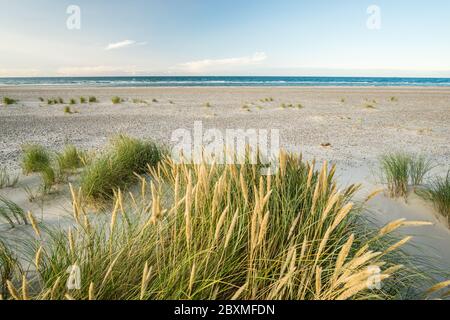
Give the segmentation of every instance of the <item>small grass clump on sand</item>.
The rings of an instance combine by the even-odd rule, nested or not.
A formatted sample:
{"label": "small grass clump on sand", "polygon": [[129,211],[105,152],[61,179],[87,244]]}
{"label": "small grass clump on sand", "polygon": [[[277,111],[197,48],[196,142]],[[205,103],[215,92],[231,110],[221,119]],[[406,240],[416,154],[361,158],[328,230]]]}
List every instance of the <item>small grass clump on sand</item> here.
{"label": "small grass clump on sand", "polygon": [[87,101],[85,97],[80,97],[80,102],[81,104],[85,104]]}
{"label": "small grass clump on sand", "polygon": [[57,100],[53,99],[47,99],[47,104],[49,105],[53,105],[58,103]]}
{"label": "small grass clump on sand", "polygon": [[64,149],[61,153],[56,153],[56,160],[58,164],[58,168],[62,174],[71,173],[80,168],[84,166],[83,160],[85,157],[85,152],[79,151],[75,146],[71,145],[66,145]]}
{"label": "small grass clump on sand", "polygon": [[45,167],[49,167],[51,163],[51,157],[49,153],[43,146],[37,145],[27,145],[23,147],[22,166],[23,172],[27,175],[32,173],[36,173],[42,171]]}
{"label": "small grass clump on sand", "polygon": [[398,102],[398,98],[394,96],[392,96],[391,98],[390,96],[390,101],[393,102]]}
{"label": "small grass clump on sand", "polygon": [[119,104],[123,102],[123,99],[117,96],[114,96],[111,100],[113,104]]}
{"label": "small grass clump on sand", "polygon": [[98,103],[98,99],[94,96],[90,96],[88,99],[89,103]]}
{"label": "small grass clump on sand", "polygon": [[155,98],[153,98],[152,101],[154,103],[158,103],[159,101]]}
{"label": "small grass clump on sand", "polygon": [[[140,196],[133,197],[129,206],[119,190],[113,200],[110,219],[103,221],[84,213],[82,197],[73,188],[74,227],[69,230],[57,228],[48,233],[44,250],[40,240],[36,241],[35,250],[28,250],[29,259],[36,264],[36,287],[31,291],[26,285],[11,288],[20,293],[29,291],[30,299],[131,300],[309,300],[380,299],[396,298],[398,291],[403,288],[402,266],[394,259],[396,251],[411,238],[395,240],[385,237],[402,226],[415,225],[404,221],[397,221],[371,233],[356,222],[360,207],[350,202],[358,187],[353,185],[340,191],[334,178],[335,168],[324,164],[320,170],[316,170],[314,164],[302,162],[301,157],[282,153],[279,162],[279,171],[272,176],[261,175],[261,164],[219,165],[204,161],[196,165],[174,163],[170,158],[163,159],[157,167],[148,171],[152,182],[141,179]],[[66,285],[69,275],[66,271],[69,266],[74,266],[80,271],[81,289],[68,292]],[[370,290],[368,284],[373,276],[368,267],[377,269],[377,278],[384,284],[380,290]]]}
{"label": "small grass clump on sand", "polygon": [[39,97],[38,99],[40,102],[44,102],[45,101],[43,97]]}
{"label": "small grass clump on sand", "polygon": [[64,109],[64,113],[67,114],[72,114],[73,112],[70,107],[71,106],[65,106]]}
{"label": "small grass clump on sand", "polygon": [[3,101],[2,99],[4,105],[10,105],[17,104],[17,100],[7,97],[3,97]]}
{"label": "small grass clump on sand", "polygon": [[376,107],[372,104],[366,104],[365,107],[367,109],[376,109]]}
{"label": "small grass clump on sand", "polygon": [[211,108],[212,107],[211,103],[207,102],[206,104],[205,102],[205,107],[207,108]]}
{"label": "small grass clump on sand", "polygon": [[389,196],[394,198],[401,197],[407,198],[409,186],[415,187],[421,185],[426,174],[432,169],[431,162],[423,156],[416,156],[405,153],[391,153],[382,156],[380,160],[383,182],[388,185],[388,192]]}
{"label": "small grass clump on sand", "polygon": [[147,101],[143,100],[144,99],[133,98],[132,101],[134,104],[147,104]]}
{"label": "small grass clump on sand", "polygon": [[16,186],[19,180],[19,175],[11,176],[6,169],[7,168],[1,167],[0,168],[0,189],[5,188],[10,188]]}
{"label": "small grass clump on sand", "polygon": [[13,228],[17,225],[28,225],[28,220],[24,210],[12,201],[0,196],[0,218],[1,218],[10,224],[11,228]]}
{"label": "small grass clump on sand", "polygon": [[64,99],[60,97],[58,97],[57,100],[59,104],[64,104]]}
{"label": "small grass clump on sand", "polygon": [[17,279],[22,278],[23,271],[16,255],[0,240],[0,296],[4,299],[8,299],[9,297],[8,283],[16,282]]}
{"label": "small grass clump on sand", "polygon": [[297,109],[302,109],[305,107],[303,105],[299,103],[298,105],[297,103]]}
{"label": "small grass clump on sand", "polygon": [[93,161],[84,171],[81,176],[81,190],[84,197],[89,201],[93,202],[107,200],[111,198],[116,190],[120,188],[125,188],[137,179],[134,174],[142,174],[147,168],[147,166],[155,166],[160,160],[162,155],[162,151],[155,143],[151,142],[143,141],[125,136],[118,136],[111,141],[110,149],[103,155]]}
{"label": "small grass clump on sand", "polygon": [[69,101],[70,106],[71,105],[75,105],[76,104],[76,100],[73,98],[72,97]]}
{"label": "small grass clump on sand", "polygon": [[418,194],[423,197],[423,198],[432,202],[437,210],[450,221],[450,172],[449,170],[445,178],[439,177],[435,178],[424,188],[419,190]]}

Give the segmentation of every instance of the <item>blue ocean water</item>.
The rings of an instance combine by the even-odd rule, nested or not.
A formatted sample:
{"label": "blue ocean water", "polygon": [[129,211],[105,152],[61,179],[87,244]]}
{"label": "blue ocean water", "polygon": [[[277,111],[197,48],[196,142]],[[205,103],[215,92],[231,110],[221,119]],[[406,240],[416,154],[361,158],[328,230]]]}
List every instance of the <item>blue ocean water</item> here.
{"label": "blue ocean water", "polygon": [[0,78],[0,86],[31,85],[91,86],[120,87],[160,87],[164,86],[177,87],[240,86],[300,86],[304,87],[313,86],[363,86],[367,87],[386,86],[432,86],[445,87],[450,86],[450,78],[404,78],[382,77],[315,77],[245,76],[149,76],[138,76],[132,77],[128,76],[126,77],[44,77],[22,78]]}

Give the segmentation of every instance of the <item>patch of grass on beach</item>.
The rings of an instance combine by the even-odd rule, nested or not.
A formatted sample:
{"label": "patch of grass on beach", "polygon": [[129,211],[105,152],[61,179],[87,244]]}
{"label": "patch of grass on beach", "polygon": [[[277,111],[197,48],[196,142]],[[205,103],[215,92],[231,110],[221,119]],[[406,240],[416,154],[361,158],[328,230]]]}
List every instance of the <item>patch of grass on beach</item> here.
{"label": "patch of grass on beach", "polygon": [[[110,219],[103,222],[92,216],[83,214],[83,201],[73,189],[73,229],[54,228],[49,232],[43,249],[41,240],[36,241],[35,250],[27,250],[27,260],[35,261],[37,281],[33,291],[26,284],[11,288],[20,295],[29,291],[30,299],[59,300],[71,298],[81,300],[312,300],[381,299],[396,298],[399,291],[409,289],[395,252],[410,239],[392,239],[388,236],[394,231],[409,224],[405,221],[396,221],[379,230],[370,230],[357,221],[361,208],[351,202],[358,188],[354,185],[341,189],[336,186],[335,169],[325,164],[316,171],[314,164],[303,162],[301,157],[282,153],[279,162],[279,172],[271,177],[260,174],[261,164],[252,164],[248,161],[240,165],[176,164],[169,157],[160,162],[157,168],[147,172],[152,182],[142,178],[139,197],[134,198],[130,206],[120,191],[115,193]],[[68,267],[76,265],[82,280],[80,290],[67,291]],[[367,268],[376,266],[377,276],[384,285],[378,290],[370,290],[367,285],[374,275]]]}
{"label": "patch of grass on beach", "polygon": [[392,96],[392,98],[391,96],[389,100],[392,102],[398,102],[398,98],[394,96]]}
{"label": "patch of grass on beach", "polygon": [[73,98],[72,97],[69,101],[70,106],[71,105],[75,105],[77,103],[75,99]]}
{"label": "patch of grass on beach", "polygon": [[159,101],[155,98],[153,98],[152,101],[154,103],[158,103]]}
{"label": "patch of grass on beach", "polygon": [[111,100],[113,104],[119,104],[123,102],[123,99],[121,97],[115,96],[111,98]]}
{"label": "patch of grass on beach", "polygon": [[450,170],[445,177],[437,177],[432,180],[428,185],[418,191],[418,194],[427,200],[432,202],[437,210],[444,216],[447,218],[448,222],[450,222]]}
{"label": "patch of grass on beach", "polygon": [[64,99],[60,97],[58,97],[57,100],[59,104],[64,104]]}
{"label": "patch of grass on beach", "polygon": [[87,101],[85,97],[80,97],[80,102],[81,104],[85,104]]}
{"label": "patch of grass on beach", "polygon": [[73,145],[66,145],[64,149],[61,153],[56,153],[56,158],[58,165],[59,171],[60,169],[61,174],[71,173],[78,169],[83,167],[84,165],[85,152],[79,150]]}
{"label": "patch of grass on beach", "polygon": [[0,189],[4,188],[8,188],[15,187],[17,184],[19,180],[19,175],[11,176],[5,167],[0,167]]}
{"label": "patch of grass on beach", "polygon": [[297,109],[302,109],[305,107],[303,105],[299,103],[298,105],[297,103]]}
{"label": "patch of grass on beach", "polygon": [[4,299],[8,299],[9,297],[8,283],[16,282],[17,279],[22,278],[23,272],[21,266],[17,257],[7,246],[4,242],[0,240],[0,294]]}
{"label": "patch of grass on beach", "polygon": [[372,104],[366,104],[365,107],[367,109],[376,109],[376,107]]}
{"label": "patch of grass on beach", "polygon": [[417,187],[423,184],[424,177],[432,168],[431,162],[424,156],[417,156],[406,153],[397,152],[399,153],[391,153],[382,156],[380,160],[381,169],[383,182],[387,184],[389,196],[394,198],[401,197],[407,198],[409,186]]}
{"label": "patch of grass on beach", "polygon": [[90,96],[88,99],[89,103],[97,103],[99,102],[97,98],[94,96]]}
{"label": "patch of grass on beach", "polygon": [[3,97],[3,101],[2,99],[4,105],[10,105],[17,104],[18,101],[14,99],[7,97]]}
{"label": "patch of grass on beach", "polygon": [[38,99],[40,102],[44,102],[45,101],[43,97],[39,97]]}
{"label": "patch of grass on beach", "polygon": [[36,173],[42,171],[46,167],[50,166],[51,162],[51,156],[49,152],[42,146],[38,145],[26,145],[22,148],[23,154],[21,163],[24,174],[28,175],[32,173]]}
{"label": "patch of grass on beach", "polygon": [[160,161],[162,154],[161,149],[154,143],[150,141],[143,141],[125,136],[120,135],[112,140],[109,149],[105,153],[95,160],[86,168],[82,174],[80,183],[83,196],[90,202],[104,201],[110,199],[118,189],[125,188],[137,179],[134,174],[141,174],[147,170],[147,166],[154,166]]}
{"label": "patch of grass on beach", "polygon": [[206,108],[211,108],[212,106],[213,105],[209,102],[206,102],[205,105]]}
{"label": "patch of grass on beach", "polygon": [[346,101],[346,99],[345,98],[341,98],[340,101],[341,103],[345,103]]}

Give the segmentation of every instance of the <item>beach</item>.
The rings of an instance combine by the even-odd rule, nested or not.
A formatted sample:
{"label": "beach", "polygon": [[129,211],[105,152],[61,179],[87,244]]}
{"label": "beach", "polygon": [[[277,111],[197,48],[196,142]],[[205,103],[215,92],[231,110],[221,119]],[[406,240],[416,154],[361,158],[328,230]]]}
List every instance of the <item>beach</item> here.
{"label": "beach", "polygon": [[[434,162],[433,174],[442,176],[447,172],[450,159],[450,88],[424,87],[225,87],[168,87],[146,88],[41,86],[0,87],[0,97],[6,96],[18,100],[17,104],[0,106],[0,165],[12,172],[20,172],[21,149],[24,144],[40,144],[54,151],[61,151],[68,142],[83,150],[101,150],[111,137],[121,133],[140,138],[149,138],[159,143],[173,146],[172,135],[176,129],[193,130],[194,123],[200,121],[205,130],[210,129],[255,129],[280,130],[280,147],[292,152],[301,153],[306,160],[328,161],[337,166],[337,174],[341,186],[358,183],[363,185],[355,200],[362,200],[370,193],[382,187],[377,171],[380,156],[386,153],[399,151],[426,155]],[[426,265],[416,265],[426,271],[431,263],[438,271],[434,281],[445,281],[450,265],[450,232],[444,218],[428,203],[413,195],[407,202],[380,194],[367,204],[366,216],[380,227],[396,219],[428,221],[431,225],[416,229],[407,228],[397,233],[397,236],[413,235],[415,239],[403,249],[418,261],[427,261]],[[39,214],[43,221],[53,226],[65,223],[63,217],[71,214],[72,205],[67,187],[62,193],[48,197],[44,203],[28,201],[29,195],[22,186],[39,186],[39,177],[22,177],[19,187],[0,190],[0,194],[14,201],[23,208]],[[11,230],[4,223],[0,229],[11,242],[23,238],[23,232],[30,233],[24,226]],[[80,103],[79,97],[96,96],[98,103]],[[65,102],[48,105],[47,100],[61,98]],[[110,99],[115,96],[122,98],[123,102],[114,105]],[[75,104],[68,103],[72,98],[77,100]],[[63,110],[70,105],[70,114]]]}
{"label": "beach", "polygon": [[[38,143],[56,150],[60,149],[68,142],[82,148],[93,149],[101,147],[113,134],[124,133],[138,137],[152,138],[157,141],[170,144],[173,131],[179,128],[193,130],[194,121],[201,121],[205,129],[280,129],[280,145],[287,150],[302,153],[305,157],[333,161],[342,168],[374,165],[380,155],[389,151],[403,151],[430,154],[439,166],[450,162],[450,127],[450,88],[360,88],[350,87],[328,88],[230,87],[174,88],[103,88],[52,86],[48,87],[13,87],[0,87],[0,96],[6,96],[19,100],[18,104],[0,107],[0,164],[17,171],[21,147],[24,143]],[[72,105],[72,114],[63,113],[70,98],[82,97],[95,96],[101,102]],[[63,98],[66,104],[48,105],[46,100],[59,97]],[[117,105],[111,104],[113,95],[130,100]],[[260,101],[272,97],[270,102]],[[135,104],[132,99],[143,100]],[[45,102],[39,101],[40,96]]]}

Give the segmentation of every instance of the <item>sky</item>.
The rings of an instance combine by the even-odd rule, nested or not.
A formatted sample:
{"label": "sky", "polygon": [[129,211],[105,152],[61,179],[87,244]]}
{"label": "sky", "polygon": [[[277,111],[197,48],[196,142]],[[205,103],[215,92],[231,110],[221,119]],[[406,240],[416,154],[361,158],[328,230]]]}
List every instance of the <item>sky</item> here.
{"label": "sky", "polygon": [[450,77],[450,1],[444,0],[187,0],[0,0],[0,77],[23,76],[104,76],[137,75],[246,75],[325,76],[420,76]]}

